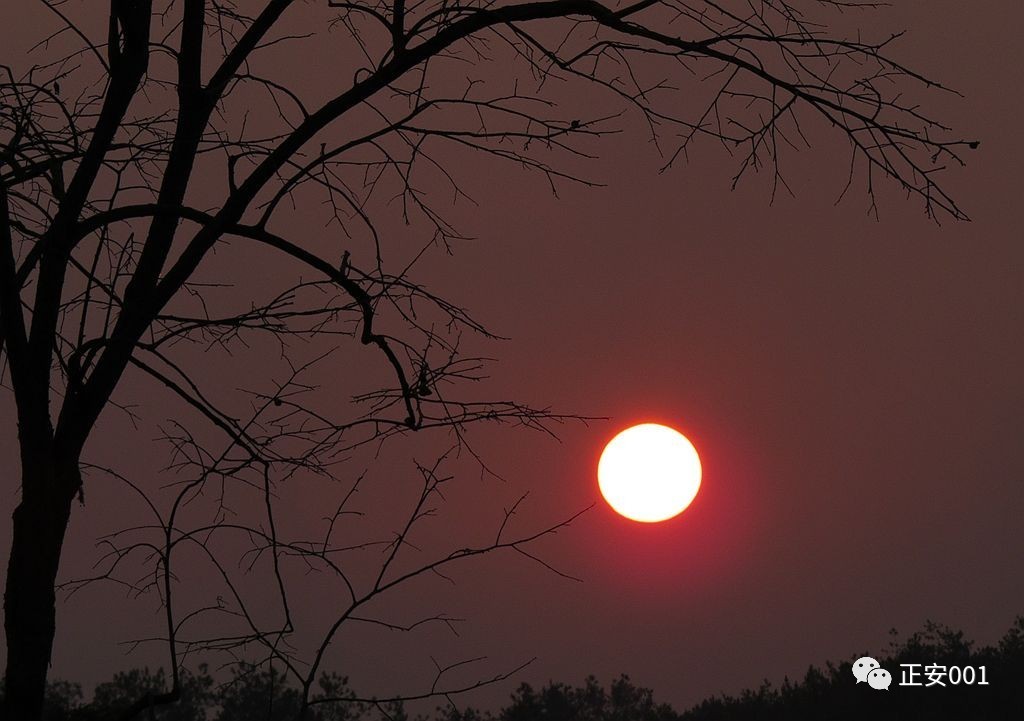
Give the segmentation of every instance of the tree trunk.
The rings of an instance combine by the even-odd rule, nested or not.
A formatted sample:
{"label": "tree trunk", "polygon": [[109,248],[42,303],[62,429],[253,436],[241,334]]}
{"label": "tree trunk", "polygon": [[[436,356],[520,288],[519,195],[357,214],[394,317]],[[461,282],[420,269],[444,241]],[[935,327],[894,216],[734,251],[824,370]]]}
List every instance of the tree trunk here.
{"label": "tree trunk", "polygon": [[3,718],[20,721],[37,721],[42,718],[42,709],[55,629],[55,584],[62,546],[70,515],[71,503],[81,483],[77,460],[69,464],[53,457],[29,460],[22,454],[22,499],[13,514],[13,530],[4,601],[7,656]]}

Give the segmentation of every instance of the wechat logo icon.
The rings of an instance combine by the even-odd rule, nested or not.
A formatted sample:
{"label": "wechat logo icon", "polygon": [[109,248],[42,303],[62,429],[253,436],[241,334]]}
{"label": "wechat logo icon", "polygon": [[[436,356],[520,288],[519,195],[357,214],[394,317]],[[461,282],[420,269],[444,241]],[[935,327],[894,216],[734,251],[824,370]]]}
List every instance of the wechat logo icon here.
{"label": "wechat logo icon", "polygon": [[866,682],[872,688],[878,690],[888,690],[892,680],[891,674],[886,670],[881,668],[879,662],[870,657],[863,657],[855,661],[852,668],[853,673],[858,683]]}
{"label": "wechat logo icon", "polygon": [[853,664],[852,671],[858,683],[866,682],[869,674],[872,670],[880,668],[880,664],[874,659],[870,657],[861,657]]}
{"label": "wechat logo icon", "polygon": [[876,668],[869,672],[867,679],[868,684],[874,689],[879,690],[888,690],[892,682],[891,674],[886,670],[882,668]]}

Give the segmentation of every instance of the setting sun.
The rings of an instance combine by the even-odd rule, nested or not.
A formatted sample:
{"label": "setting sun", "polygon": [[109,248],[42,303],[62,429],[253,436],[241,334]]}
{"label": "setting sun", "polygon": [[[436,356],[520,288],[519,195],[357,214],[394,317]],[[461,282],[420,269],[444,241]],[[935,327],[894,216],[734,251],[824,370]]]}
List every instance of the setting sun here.
{"label": "setting sun", "polygon": [[631,427],[619,433],[605,447],[598,464],[598,480],[602,495],[616,512],[632,520],[651,523],[667,520],[682,512],[692,501],[700,487],[702,471],[698,454],[689,440],[676,430],[663,425],[648,423]]}

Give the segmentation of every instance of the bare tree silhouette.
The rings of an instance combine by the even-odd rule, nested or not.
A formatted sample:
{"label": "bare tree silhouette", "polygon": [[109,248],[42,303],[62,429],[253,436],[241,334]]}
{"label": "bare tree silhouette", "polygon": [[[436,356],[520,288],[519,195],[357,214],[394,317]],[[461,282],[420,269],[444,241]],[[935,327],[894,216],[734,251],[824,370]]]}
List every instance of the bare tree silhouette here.
{"label": "bare tree silhouette", "polygon": [[[277,489],[298,474],[335,478],[346,451],[428,427],[450,430],[458,446],[468,423],[507,422],[545,429],[560,416],[514,402],[483,402],[458,393],[481,375],[482,361],[458,353],[461,334],[490,334],[468,312],[416,283],[416,259],[393,268],[384,244],[395,215],[437,247],[462,237],[443,207],[465,193],[450,154],[469,150],[538,174],[551,184],[589,182],[578,170],[601,138],[638,117],[670,167],[699,139],[716,142],[737,159],[736,181],[749,171],[768,168],[774,189],[787,188],[777,160],[785,148],[805,144],[803,125],[818,122],[849,147],[850,183],[863,183],[871,199],[882,177],[923,203],[927,214],[965,217],[936,177],[968,145],[906,98],[941,86],[888,57],[889,38],[865,40],[839,14],[874,6],[874,2],[767,0],[757,3],[690,0],[485,2],[379,0],[319,3],[267,0],[254,17],[232,2],[113,0],[99,25],[93,6],[42,0],[58,27],[19,68],[0,67],[0,301],[5,383],[16,401],[21,475],[5,594],[7,718],[39,719],[55,630],[55,590],[66,529],[85,472],[119,472],[88,465],[84,453],[102,412],[112,405],[131,413],[119,388],[129,374],[149,379],[209,425],[180,421],[169,433],[177,482],[167,502],[153,483],[122,477],[125,487],[145,498],[152,517],[104,541],[110,554],[99,578],[115,579],[126,558],[141,555],[154,574],[138,585],[162,593],[171,688],[140,700],[133,711],[177,699],[182,659],[201,648],[241,655],[256,649],[301,683],[303,714],[310,707],[310,686],[339,627],[357,619],[368,598],[463,559],[504,549],[527,553],[530,542],[564,524],[514,536],[503,521],[491,543],[457,550],[398,573],[394,562],[415,523],[431,511],[445,477],[439,465],[421,465],[422,492],[397,536],[370,539],[388,549],[368,586],[349,585],[349,602],[303,663],[286,642],[294,629],[282,564],[301,561],[348,582],[343,549],[333,541],[356,484],[349,482],[321,540],[282,538],[273,522]],[[340,346],[346,337],[375,349],[394,381],[357,397],[351,416],[334,418],[313,401],[324,353],[309,355],[302,341],[319,338],[318,350]],[[223,387],[211,392],[207,370],[258,337],[274,340],[286,378],[226,402]],[[228,533],[245,538],[244,558],[269,559],[280,602],[280,618],[270,625],[251,613],[215,541]],[[186,545],[200,550],[231,592],[210,607],[180,615],[174,603],[175,557]],[[324,34],[345,45],[347,66],[312,84],[284,60],[294,43],[313,43]],[[277,253],[276,276],[288,284],[261,300],[220,291],[222,285],[245,280],[259,252]],[[227,486],[245,487],[264,503],[247,521],[231,521],[221,503]],[[227,615],[245,628],[225,635],[189,636],[195,614]],[[316,235],[295,222],[295,207],[326,209],[328,224]],[[244,250],[230,267],[213,259],[231,241]],[[203,521],[183,510],[202,497],[213,506]],[[439,682],[428,694],[455,691]]]}

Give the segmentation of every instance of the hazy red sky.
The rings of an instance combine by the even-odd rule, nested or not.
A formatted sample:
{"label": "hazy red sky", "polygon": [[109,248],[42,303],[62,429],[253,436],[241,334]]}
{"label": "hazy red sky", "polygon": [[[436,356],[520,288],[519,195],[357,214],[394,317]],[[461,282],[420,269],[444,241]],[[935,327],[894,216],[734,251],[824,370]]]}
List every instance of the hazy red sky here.
{"label": "hazy red sky", "polygon": [[[614,432],[636,421],[659,420],[684,430],[702,454],[705,473],[701,492],[687,513],[664,525],[646,526],[622,520],[601,505],[545,546],[547,559],[585,581],[573,584],[517,561],[475,566],[442,601],[450,614],[469,618],[458,640],[437,642],[454,656],[490,655],[497,667],[537,656],[520,680],[580,682],[590,672],[605,680],[624,672],[676,706],[802,672],[808,664],[884,650],[890,627],[909,633],[930,618],[962,628],[981,642],[994,641],[1024,609],[1024,583],[1016,553],[1024,541],[1024,341],[1024,245],[1020,241],[1022,138],[1020,4],[911,0],[878,12],[875,27],[908,28],[896,54],[963,93],[964,97],[932,96],[932,109],[964,135],[981,139],[981,147],[946,181],[974,222],[934,224],[890,186],[880,193],[880,221],[867,217],[867,198],[857,192],[835,207],[846,169],[846,146],[825,142],[785,161],[796,199],[781,195],[770,206],[767,179],[754,177],[729,192],[733,163],[710,149],[661,176],[658,158],[640,131],[609,138],[589,174],[607,183],[602,189],[563,188],[558,199],[529,176],[490,177],[493,166],[470,168],[478,209],[461,211],[464,230],[478,238],[435,267],[427,282],[465,305],[508,341],[484,348],[499,360],[491,378],[493,393],[613,420],[562,427],[560,444],[538,434],[497,429],[477,433],[478,447],[508,481],[466,491],[459,513],[532,490],[524,523],[558,519],[596,499],[596,455]],[[53,674],[94,681],[126,665],[161,660],[154,652],[126,658],[113,641],[156,630],[155,608],[95,590],[72,599],[61,610]],[[390,653],[357,646],[345,669],[356,681],[383,692],[426,641]],[[87,568],[93,531],[109,521],[110,507],[92,499],[74,520],[68,563]],[[126,452],[121,439],[98,438],[96,453],[143,465],[148,436]],[[14,424],[6,404],[0,451],[10,470],[16,467]],[[0,496],[0,517],[9,518],[17,494],[12,481]],[[512,683],[474,699],[490,704],[512,690]],[[9,531],[4,521],[0,553],[6,558]]]}

